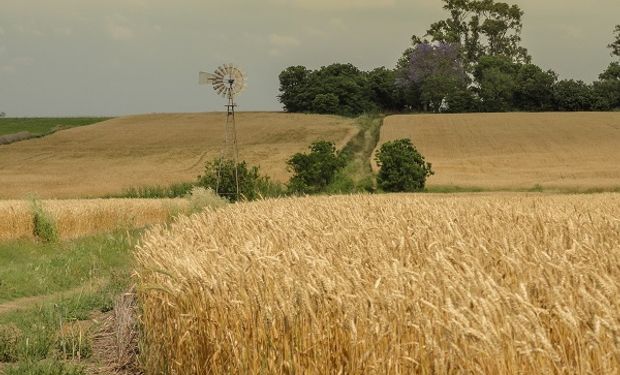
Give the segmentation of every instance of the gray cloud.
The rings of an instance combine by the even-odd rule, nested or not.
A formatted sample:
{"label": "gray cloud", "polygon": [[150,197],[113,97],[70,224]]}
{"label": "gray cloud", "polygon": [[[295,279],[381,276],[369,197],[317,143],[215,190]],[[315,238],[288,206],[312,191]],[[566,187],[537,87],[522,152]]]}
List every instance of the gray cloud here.
{"label": "gray cloud", "polygon": [[[300,64],[315,68],[335,62],[350,62],[366,69],[384,65],[392,68],[413,34],[423,34],[430,23],[446,16],[438,0],[183,0],[173,2],[164,0],[109,0],[105,1],[63,0],[3,0],[0,16],[0,110],[12,115],[94,115],[160,112],[222,110],[221,99],[196,83],[196,72],[211,69],[223,63],[236,62],[248,72],[250,88],[240,99],[241,110],[275,110],[281,108],[277,102],[279,72],[287,66]],[[606,48],[620,13],[620,3],[616,0],[515,0],[525,11],[523,38],[536,63],[547,69],[554,69],[562,76],[592,81],[612,59]]]}

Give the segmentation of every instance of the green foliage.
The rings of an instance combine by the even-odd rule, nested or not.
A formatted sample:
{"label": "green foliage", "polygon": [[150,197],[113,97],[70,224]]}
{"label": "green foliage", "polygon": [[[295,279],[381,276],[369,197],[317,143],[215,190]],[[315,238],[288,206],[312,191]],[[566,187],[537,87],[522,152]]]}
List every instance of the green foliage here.
{"label": "green foliage", "polygon": [[[451,15],[447,19],[436,22],[431,25],[426,34],[432,42],[451,43],[456,43],[462,46],[461,57],[468,67],[473,68],[482,56],[504,56],[513,62],[530,62],[530,57],[525,48],[521,46],[521,36],[523,11],[518,6],[492,0],[443,0],[445,10]],[[419,37],[413,35],[412,40],[414,45],[423,42]]]}
{"label": "green foliage", "polygon": [[36,362],[28,361],[7,368],[4,373],[6,375],[85,375],[86,373],[83,367],[69,364],[55,360],[48,360]]}
{"label": "green foliage", "polygon": [[351,64],[333,64],[328,66],[324,66],[317,70],[310,70],[302,66],[293,66],[286,69],[279,75],[280,83],[280,92],[279,99],[288,112],[311,112],[352,116],[358,115],[365,112],[372,112],[378,109],[385,110],[401,109],[400,92],[394,78],[394,72],[383,68],[376,69],[371,72],[363,72]]}
{"label": "green foliage", "polygon": [[332,93],[327,94],[320,94],[316,95],[312,103],[313,112],[324,114],[339,113],[339,97]]}
{"label": "green foliage", "polygon": [[[206,164],[204,174],[198,177],[198,186],[211,189],[216,192],[221,196],[233,202],[239,199],[246,200],[254,200],[261,197],[263,192],[271,192],[275,190],[274,185],[267,176],[261,176],[259,167],[255,166],[250,166],[244,161],[237,163],[236,168],[233,160],[218,158]],[[239,188],[239,198],[237,195],[237,179]]]}
{"label": "green foliage", "polygon": [[334,143],[325,141],[313,142],[310,148],[310,153],[298,153],[293,156],[286,162],[293,174],[288,185],[289,191],[293,193],[310,194],[324,192],[326,188],[333,180],[337,172],[344,167],[346,163],[343,157],[338,154]]}
{"label": "green foliage", "polygon": [[572,80],[562,80],[556,83],[553,88],[553,99],[555,108],[560,111],[584,111],[592,109],[593,96],[592,89],[582,81],[577,81],[570,79]]}
{"label": "green foliage", "polygon": [[607,46],[613,51],[611,52],[612,56],[620,57],[620,25],[616,25],[614,31],[614,40]]}
{"label": "green foliage", "polygon": [[505,57],[489,56],[482,56],[474,71],[474,76],[479,86],[477,90],[480,98],[483,111],[490,112],[502,112],[511,110],[513,107],[513,97],[516,87],[516,77],[519,66]]}
{"label": "green foliage", "polygon": [[43,242],[58,242],[59,237],[56,225],[53,218],[43,209],[40,202],[35,199],[31,199],[31,206],[33,217],[33,235],[39,240]]}
{"label": "green foliage", "polygon": [[376,154],[376,161],[380,168],[377,178],[377,182],[381,189],[387,192],[411,192],[424,190],[425,186],[426,178],[434,174],[430,163],[426,162],[424,157],[419,153],[413,145],[410,139],[401,139],[384,143]]}
{"label": "green foliage", "polygon": [[[27,240],[0,243],[0,303],[23,297],[42,297],[36,305],[20,305],[20,309],[0,314],[0,362],[19,363],[8,369],[13,373],[56,374],[57,364],[42,366],[35,361],[59,359],[69,360],[86,358],[93,352],[87,333],[76,321],[89,320],[94,311],[104,312],[112,310],[114,298],[129,287],[132,269],[132,258],[131,251],[135,245],[135,233],[121,233],[113,235],[98,235],[69,242],[51,243],[37,243]],[[59,373],[73,373],[70,366]]]}
{"label": "green foliage", "polygon": [[177,198],[183,197],[190,193],[195,186],[194,183],[185,182],[183,183],[177,183],[166,186],[150,186],[132,187],[125,190],[120,194],[107,196],[107,198],[120,198],[143,199],[154,199]]}
{"label": "green foliage", "polygon": [[518,109],[526,111],[545,111],[553,108],[553,91],[554,85],[557,79],[557,75],[551,71],[544,71],[539,67],[533,64],[525,64],[520,67],[515,78],[514,105]]}
{"label": "green foliage", "polygon": [[400,111],[405,107],[405,91],[402,86],[397,84],[397,71],[388,69],[384,67],[377,68],[367,73],[371,101],[381,110],[389,112]]}

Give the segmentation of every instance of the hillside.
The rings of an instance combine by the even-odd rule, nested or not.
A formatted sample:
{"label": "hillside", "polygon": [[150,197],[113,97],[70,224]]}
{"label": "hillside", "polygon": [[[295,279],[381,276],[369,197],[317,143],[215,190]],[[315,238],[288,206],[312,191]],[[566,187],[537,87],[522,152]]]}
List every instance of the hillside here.
{"label": "hillside", "polygon": [[436,174],[427,181],[429,186],[448,186],[477,187],[487,189],[528,189],[537,185],[551,189],[617,189],[620,185],[620,113],[509,113],[505,114],[411,115],[386,117],[381,133],[379,145],[390,140],[408,137],[431,163]]}
{"label": "hillside", "polygon": [[[165,184],[194,180],[201,171],[206,161],[219,155],[224,138],[225,113],[197,113],[193,114],[157,114],[133,116],[114,119],[92,125],[64,130],[43,138],[30,140],[0,147],[0,198],[22,198],[32,194],[45,198],[71,198],[119,193],[125,188],[148,185]],[[238,140],[241,158],[252,164],[258,164],[264,173],[279,181],[285,181],[288,177],[285,161],[294,153],[305,150],[313,140],[324,139],[334,141],[341,147],[357,132],[353,120],[332,116],[274,113],[239,113],[237,119]]]}

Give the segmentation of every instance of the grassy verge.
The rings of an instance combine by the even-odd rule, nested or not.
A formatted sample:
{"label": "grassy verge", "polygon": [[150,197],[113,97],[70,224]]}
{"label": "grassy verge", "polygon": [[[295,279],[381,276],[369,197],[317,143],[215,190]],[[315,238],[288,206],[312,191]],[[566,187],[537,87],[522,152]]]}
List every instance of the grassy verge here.
{"label": "grassy verge", "polygon": [[449,194],[460,193],[508,193],[512,192],[517,193],[527,193],[525,192],[536,193],[565,194],[587,194],[610,193],[620,193],[620,187],[612,188],[567,188],[547,187],[537,184],[529,188],[487,188],[472,186],[444,185],[434,186],[427,186],[423,193]]}
{"label": "grassy verge", "polygon": [[346,165],[336,176],[333,182],[328,187],[327,192],[332,194],[364,192],[370,192],[375,190],[375,179],[370,162],[373,156],[372,153],[376,146],[379,140],[381,126],[383,122],[383,116],[374,115],[366,115],[358,118],[358,125],[361,131],[343,148],[342,153],[345,157],[347,161]]}
{"label": "grassy verge", "polygon": [[113,308],[115,298],[130,287],[131,271],[133,267],[132,253],[139,231],[120,233],[94,236],[68,242],[50,243],[37,243],[30,241],[16,241],[0,244],[0,339],[0,371],[9,374],[83,374],[85,366],[93,353],[92,335],[97,326],[96,318]]}
{"label": "grassy verge", "polygon": [[181,183],[177,183],[165,186],[161,185],[145,186],[131,187],[118,194],[112,194],[102,197],[105,198],[121,198],[144,199],[182,198],[188,195],[197,184],[190,182],[183,182]]}
{"label": "grassy verge", "polygon": [[39,243],[28,240],[23,240],[0,243],[0,304],[18,298],[50,294],[69,290],[92,280],[106,278],[121,270],[127,271],[131,261],[128,250],[135,242],[134,238],[137,232],[129,233],[108,234],[82,238],[74,241],[66,241],[55,243]]}
{"label": "grassy verge", "polygon": [[74,118],[0,118],[0,136],[10,134],[26,131],[36,136],[46,135],[60,129],[64,129],[92,124],[110,119],[111,118],[95,117],[76,117]]}

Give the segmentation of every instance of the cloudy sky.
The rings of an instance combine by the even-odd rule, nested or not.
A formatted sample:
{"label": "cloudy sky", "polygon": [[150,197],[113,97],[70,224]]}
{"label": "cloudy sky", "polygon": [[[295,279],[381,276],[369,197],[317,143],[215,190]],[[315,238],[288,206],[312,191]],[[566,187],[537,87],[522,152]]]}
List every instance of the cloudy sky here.
{"label": "cloudy sky", "polygon": [[[300,64],[315,68],[335,62],[350,62],[365,69],[381,66],[393,67],[412,34],[423,34],[430,23],[446,16],[439,0],[75,0],[0,0],[0,110],[11,116],[77,115],[119,115],[136,113],[209,111],[222,109],[222,100],[206,88],[197,85],[197,71],[212,69],[223,63],[233,62],[243,66],[249,76],[249,90],[240,98],[241,110],[279,110],[277,74],[287,66]],[[592,81],[612,59],[606,46],[611,40],[613,26],[620,21],[620,0],[512,0],[525,10],[524,43],[540,66],[553,69],[563,77]]]}

